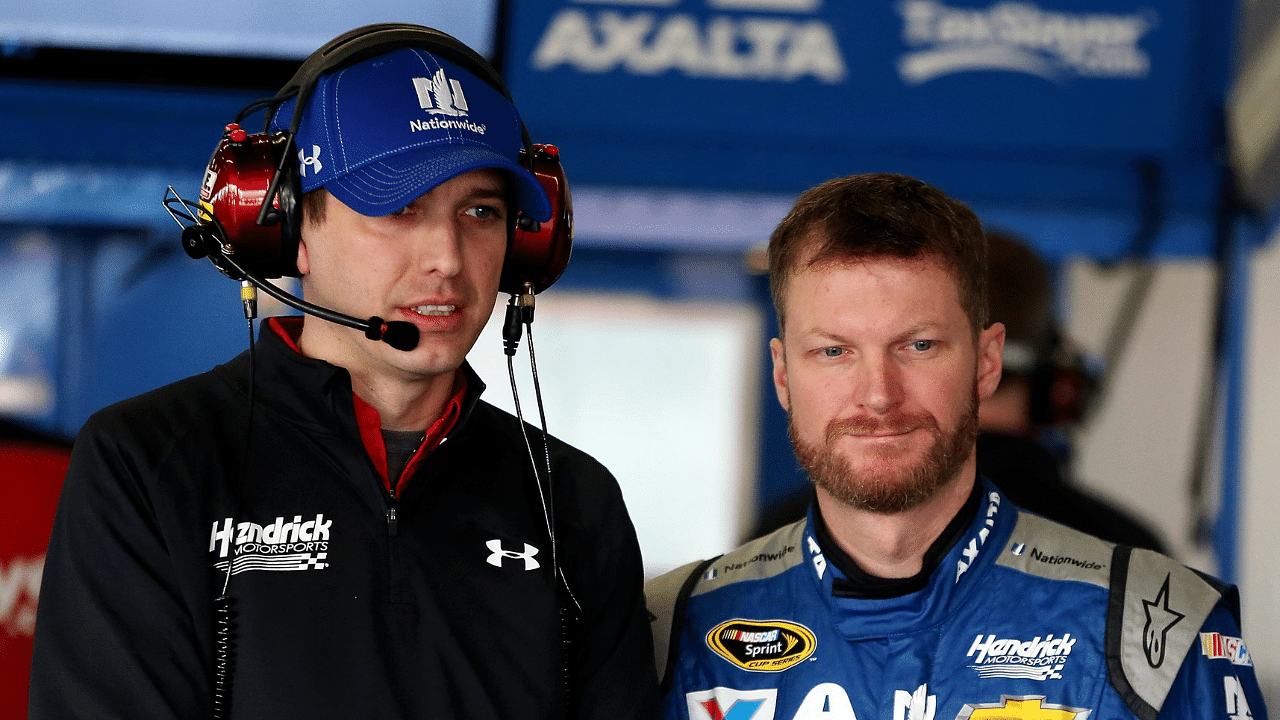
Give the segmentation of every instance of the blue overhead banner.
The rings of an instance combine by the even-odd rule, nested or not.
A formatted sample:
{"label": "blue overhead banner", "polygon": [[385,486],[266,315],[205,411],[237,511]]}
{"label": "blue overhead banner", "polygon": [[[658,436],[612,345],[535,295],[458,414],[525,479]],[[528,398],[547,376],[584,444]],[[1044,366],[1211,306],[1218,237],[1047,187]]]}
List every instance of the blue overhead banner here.
{"label": "blue overhead banner", "polygon": [[1143,182],[1136,167],[1154,165],[1170,179],[1161,190],[1174,205],[1212,206],[1227,51],[1228,9],[1186,0],[1052,0],[976,3],[935,0],[510,0],[504,72],[536,140],[560,144],[575,178],[595,184],[793,192],[835,175],[868,170],[893,170],[949,181],[944,188],[977,198],[1038,197],[1100,205],[1133,204]]}

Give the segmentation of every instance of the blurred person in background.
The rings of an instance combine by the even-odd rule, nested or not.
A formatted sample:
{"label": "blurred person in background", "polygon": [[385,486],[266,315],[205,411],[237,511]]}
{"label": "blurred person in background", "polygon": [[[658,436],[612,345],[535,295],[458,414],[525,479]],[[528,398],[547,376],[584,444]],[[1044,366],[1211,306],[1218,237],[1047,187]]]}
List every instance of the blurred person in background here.
{"label": "blurred person in background", "polygon": [[1071,432],[1085,416],[1097,380],[1086,367],[1082,354],[1072,347],[1055,318],[1052,282],[1048,267],[1030,246],[1010,234],[987,230],[990,321],[1003,324],[1006,330],[1002,376],[994,393],[979,405],[978,468],[1021,508],[1113,543],[1166,552],[1165,546],[1144,521],[1080,488],[1071,479]]}

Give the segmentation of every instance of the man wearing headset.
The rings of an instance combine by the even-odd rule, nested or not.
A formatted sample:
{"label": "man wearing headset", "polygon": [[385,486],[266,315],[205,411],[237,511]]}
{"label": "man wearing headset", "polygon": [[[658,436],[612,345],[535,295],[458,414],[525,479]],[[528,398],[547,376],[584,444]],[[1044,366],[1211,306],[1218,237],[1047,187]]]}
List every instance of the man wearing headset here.
{"label": "man wearing headset", "polygon": [[[517,420],[478,399],[485,385],[463,360],[491,314],[518,212],[549,221],[553,203],[537,178],[520,162],[523,128],[513,103],[472,64],[458,62],[453,40],[434,31],[396,26],[398,40],[318,75],[293,140],[302,201],[296,264],[308,302],[340,312],[411,324],[420,340],[409,350],[373,341],[359,330],[310,317],[267,320],[254,349],[209,372],[107,408],[89,420],[78,437],[50,546],[37,622],[30,717],[445,718],[642,717],[656,710],[656,691],[638,545],[616,481],[595,459],[557,440],[521,430]],[[289,127],[296,97],[274,108],[273,131]],[[363,43],[379,27],[349,33]]]}
{"label": "man wearing headset", "polygon": [[1020,510],[978,472],[975,454],[979,404],[999,383],[1005,328],[987,320],[985,240],[980,223],[967,207],[922,182],[898,175],[874,174],[835,179],[803,193],[770,238],[770,275],[781,335],[772,341],[773,379],[796,452],[817,488],[808,517],[718,558],[680,568],[646,586],[664,678],[666,719],[805,720],[905,720],[1190,718],[1263,719],[1265,710],[1249,655],[1240,635],[1236,591],[1149,550],[1117,546]]}

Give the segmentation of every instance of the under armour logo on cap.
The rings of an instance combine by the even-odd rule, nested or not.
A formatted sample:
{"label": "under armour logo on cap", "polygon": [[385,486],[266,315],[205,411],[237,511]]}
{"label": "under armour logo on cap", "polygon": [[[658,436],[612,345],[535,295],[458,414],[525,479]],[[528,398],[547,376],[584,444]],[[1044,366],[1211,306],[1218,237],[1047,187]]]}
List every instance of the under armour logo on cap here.
{"label": "under armour logo on cap", "polygon": [[509,551],[502,548],[501,540],[497,539],[488,540],[486,545],[491,552],[486,561],[493,566],[502,567],[503,559],[523,559],[525,571],[537,569],[541,566],[534,557],[540,550],[528,543],[524,543],[524,552]]}
{"label": "under armour logo on cap", "polygon": [[323,169],[323,164],[320,162],[319,157],[321,151],[320,147],[316,145],[311,146],[312,153],[310,157],[306,156],[306,152],[303,148],[298,151],[298,155],[301,167],[300,170],[302,176],[306,176],[308,167],[312,167],[312,174],[320,173]]}

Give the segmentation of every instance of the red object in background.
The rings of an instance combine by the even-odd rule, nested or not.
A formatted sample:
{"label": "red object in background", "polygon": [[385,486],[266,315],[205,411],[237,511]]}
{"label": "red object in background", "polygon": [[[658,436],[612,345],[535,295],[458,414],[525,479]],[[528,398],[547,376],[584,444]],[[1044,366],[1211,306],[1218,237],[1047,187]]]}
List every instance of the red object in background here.
{"label": "red object in background", "polygon": [[5,424],[0,425],[0,718],[27,718],[28,684],[37,601],[46,549],[60,492],[70,456],[70,443]]}

